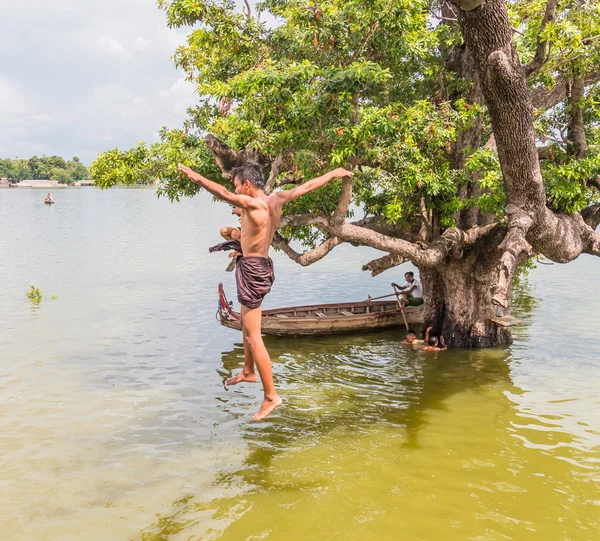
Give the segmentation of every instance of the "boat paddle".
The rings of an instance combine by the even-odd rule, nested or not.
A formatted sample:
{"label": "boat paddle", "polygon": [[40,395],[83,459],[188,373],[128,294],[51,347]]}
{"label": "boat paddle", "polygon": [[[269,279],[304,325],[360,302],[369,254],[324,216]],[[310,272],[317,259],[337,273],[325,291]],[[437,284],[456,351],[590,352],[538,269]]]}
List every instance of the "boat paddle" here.
{"label": "boat paddle", "polygon": [[397,298],[399,309],[401,311],[406,329],[408,332],[409,328],[404,310],[404,306],[401,301],[400,294],[397,290],[395,285],[391,287],[395,288],[394,289],[394,292]]}

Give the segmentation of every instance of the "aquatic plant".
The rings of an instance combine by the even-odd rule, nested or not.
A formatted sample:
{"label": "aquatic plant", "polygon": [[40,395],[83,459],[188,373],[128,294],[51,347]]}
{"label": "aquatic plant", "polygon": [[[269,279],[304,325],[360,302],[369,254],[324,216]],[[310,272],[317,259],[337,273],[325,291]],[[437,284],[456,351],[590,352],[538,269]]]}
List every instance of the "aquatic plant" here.
{"label": "aquatic plant", "polygon": [[32,285],[31,285],[29,289],[26,294],[26,295],[32,304],[37,305],[41,304],[42,298],[42,294],[40,290],[36,287]]}

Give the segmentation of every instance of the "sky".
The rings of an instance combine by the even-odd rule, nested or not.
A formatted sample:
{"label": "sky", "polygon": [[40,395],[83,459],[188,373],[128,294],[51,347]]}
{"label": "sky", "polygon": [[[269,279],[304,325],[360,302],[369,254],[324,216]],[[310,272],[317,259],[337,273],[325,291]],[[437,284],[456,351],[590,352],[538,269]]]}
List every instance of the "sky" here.
{"label": "sky", "polygon": [[194,103],[194,86],[184,80],[184,73],[176,71],[171,59],[176,47],[184,42],[186,31],[168,30],[164,15],[151,0],[0,0],[0,158],[28,158],[34,155],[58,155],[68,159],[77,156],[87,165],[101,152],[116,147],[127,149],[142,141],[154,142],[161,126],[180,127],[188,107]]}

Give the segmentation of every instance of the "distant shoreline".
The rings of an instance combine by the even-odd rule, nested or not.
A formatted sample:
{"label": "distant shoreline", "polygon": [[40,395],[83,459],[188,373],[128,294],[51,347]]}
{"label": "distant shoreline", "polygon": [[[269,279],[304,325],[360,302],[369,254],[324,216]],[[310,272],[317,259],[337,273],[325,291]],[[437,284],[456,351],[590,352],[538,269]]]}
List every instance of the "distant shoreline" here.
{"label": "distant shoreline", "polygon": [[[10,188],[33,189],[46,189],[44,190],[60,189],[76,187],[96,187],[94,180],[87,180],[74,182],[70,185],[64,184],[59,184],[58,181],[40,180],[24,180],[20,183],[9,183],[7,179],[0,179],[0,188]],[[157,184],[140,184],[132,185],[118,184],[114,187],[126,187],[131,188],[136,187],[155,188],[160,184],[156,183]]]}
{"label": "distant shoreline", "polygon": [[[15,186],[23,190],[61,190],[67,188],[95,188],[101,190],[103,189],[94,184],[90,185],[73,185],[69,186],[65,185],[25,186]],[[156,189],[158,185],[143,185],[145,184],[135,185],[118,184],[105,190],[106,191],[113,189]],[[9,191],[14,191],[11,186],[5,185],[0,185],[0,189],[5,188]]]}
{"label": "distant shoreline", "polygon": [[21,188],[44,189],[59,189],[71,187],[94,186],[95,184],[93,180],[76,181],[69,186],[68,184],[60,184],[55,180],[38,179],[24,180],[18,183],[12,183],[7,179],[0,179],[0,187],[5,188],[14,188],[16,187]]}

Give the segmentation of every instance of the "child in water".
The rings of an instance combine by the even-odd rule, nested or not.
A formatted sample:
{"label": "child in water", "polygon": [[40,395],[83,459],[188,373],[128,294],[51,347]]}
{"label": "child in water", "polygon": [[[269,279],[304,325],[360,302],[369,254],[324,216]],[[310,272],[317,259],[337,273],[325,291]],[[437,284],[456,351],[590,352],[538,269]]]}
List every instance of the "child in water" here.
{"label": "child in water", "polygon": [[440,351],[448,349],[443,336],[438,339],[435,335],[430,337],[430,333],[433,328],[429,326],[426,331],[425,338],[424,340],[417,339],[416,331],[412,329],[408,329],[406,337],[401,343],[403,345],[418,346],[422,346],[424,351]]}
{"label": "child in water", "polygon": [[425,342],[426,341],[417,339],[417,335],[414,329],[409,329],[407,332],[406,338],[401,343],[401,344],[406,345],[416,346],[417,345],[424,344]]}
{"label": "child in water", "polygon": [[429,336],[432,327],[429,327],[426,332],[425,341],[428,345],[424,346],[422,351],[440,351],[448,349],[442,334],[439,339],[435,336]]}

